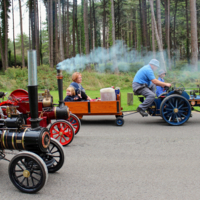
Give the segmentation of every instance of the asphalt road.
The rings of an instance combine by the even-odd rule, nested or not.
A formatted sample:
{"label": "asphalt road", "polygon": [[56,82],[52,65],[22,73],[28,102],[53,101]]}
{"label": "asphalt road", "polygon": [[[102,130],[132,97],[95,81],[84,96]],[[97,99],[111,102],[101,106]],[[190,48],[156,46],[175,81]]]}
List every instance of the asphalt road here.
{"label": "asphalt road", "polygon": [[8,162],[4,161],[0,161],[0,199],[19,200],[24,199],[61,200],[59,199],[78,200],[101,200],[105,199],[112,200],[155,200],[198,200],[200,197],[200,113],[193,113],[193,117],[184,125],[176,127],[168,125],[159,117],[151,117],[143,118],[138,114],[126,116],[124,126],[120,127],[115,126],[114,121],[114,116],[83,117],[81,129],[70,145],[64,147],[66,155],[65,163],[61,170],[54,174],[49,174],[48,183],[36,194],[24,194],[20,192],[14,187],[9,179],[8,172]]}

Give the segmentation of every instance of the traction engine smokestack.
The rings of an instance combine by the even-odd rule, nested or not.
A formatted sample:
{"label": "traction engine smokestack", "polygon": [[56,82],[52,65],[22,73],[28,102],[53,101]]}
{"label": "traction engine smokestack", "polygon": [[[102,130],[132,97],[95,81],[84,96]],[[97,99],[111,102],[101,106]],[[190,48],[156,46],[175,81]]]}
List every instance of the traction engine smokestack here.
{"label": "traction engine smokestack", "polygon": [[36,50],[29,50],[28,53],[28,85],[29,101],[31,117],[30,121],[31,123],[31,128],[33,129],[39,127],[39,122],[42,120],[38,118],[38,93],[37,76],[37,57]]}
{"label": "traction engine smokestack", "polygon": [[58,85],[59,101],[59,105],[58,107],[54,107],[55,118],[58,119],[64,119],[64,120],[68,119],[70,115],[69,110],[70,109],[66,106],[65,106],[63,98],[63,78],[62,71],[58,69],[57,70],[57,81]]}
{"label": "traction engine smokestack", "polygon": [[61,70],[57,70],[57,80],[58,86],[59,100],[59,107],[60,107],[64,106],[63,95],[63,78],[62,71]]}

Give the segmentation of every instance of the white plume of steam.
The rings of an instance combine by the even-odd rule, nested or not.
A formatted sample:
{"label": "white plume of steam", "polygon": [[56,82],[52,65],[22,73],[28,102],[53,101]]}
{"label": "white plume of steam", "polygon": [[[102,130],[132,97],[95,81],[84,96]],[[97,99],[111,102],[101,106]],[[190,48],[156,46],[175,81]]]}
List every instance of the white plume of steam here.
{"label": "white plume of steam", "polygon": [[[57,64],[57,69],[64,70],[68,72],[69,73],[71,73],[75,71],[83,71],[89,63],[90,64],[94,63],[99,66],[94,69],[99,72],[103,72],[107,69],[111,71],[112,72],[114,72],[115,68],[118,67],[120,71],[125,72],[129,72],[130,70],[130,64],[134,65],[134,63],[140,63],[141,67],[145,64],[148,64],[149,62],[153,57],[153,53],[150,51],[145,53],[145,57],[141,52],[137,52],[135,49],[131,49],[125,45],[123,41],[116,41],[116,44],[108,49],[107,49],[100,47],[96,48],[95,50],[91,51],[89,55],[81,55],[77,54],[75,57],[67,59]],[[159,53],[160,55],[159,51],[156,55],[156,57],[159,61]]]}

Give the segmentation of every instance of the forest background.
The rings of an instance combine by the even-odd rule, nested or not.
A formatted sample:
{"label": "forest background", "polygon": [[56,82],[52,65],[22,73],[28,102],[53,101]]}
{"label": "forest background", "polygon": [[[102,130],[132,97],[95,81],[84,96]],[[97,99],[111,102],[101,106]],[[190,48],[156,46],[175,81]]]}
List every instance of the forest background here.
{"label": "forest background", "polygon": [[[13,90],[19,88],[27,89],[28,76],[27,73],[27,51],[34,48],[37,52],[38,78],[38,83],[39,89],[47,88],[51,90],[57,90],[56,73],[56,65],[63,69],[64,81],[64,89],[68,86],[71,81],[71,73],[74,71],[81,71],[83,75],[83,85],[86,90],[98,90],[103,87],[118,86],[122,89],[131,91],[131,83],[137,70],[154,58],[159,60],[162,68],[167,71],[166,81],[173,82],[180,82],[189,87],[195,87],[195,80],[200,78],[199,67],[200,69],[200,49],[200,1],[192,0],[99,0],[51,0],[1,0],[0,5],[0,86],[1,90]],[[28,16],[29,26],[22,27],[24,18],[23,7],[25,7]],[[20,24],[20,34],[15,35],[15,23]],[[20,21],[15,21],[16,18],[15,13],[19,13]],[[46,17],[45,21],[40,20],[44,12]],[[13,41],[7,36],[12,32]],[[10,17],[12,20],[12,27],[8,22]],[[18,6],[12,6],[17,2]]]}

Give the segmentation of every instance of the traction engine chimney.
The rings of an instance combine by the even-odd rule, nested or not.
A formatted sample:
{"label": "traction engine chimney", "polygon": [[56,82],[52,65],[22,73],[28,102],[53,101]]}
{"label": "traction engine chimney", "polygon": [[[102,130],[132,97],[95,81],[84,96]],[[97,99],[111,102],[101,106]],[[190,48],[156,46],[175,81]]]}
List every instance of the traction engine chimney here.
{"label": "traction engine chimney", "polygon": [[39,122],[42,120],[38,118],[38,93],[37,76],[37,57],[36,50],[29,50],[28,53],[28,85],[29,101],[31,117],[30,121],[31,123],[31,128],[33,129],[39,127]]}

